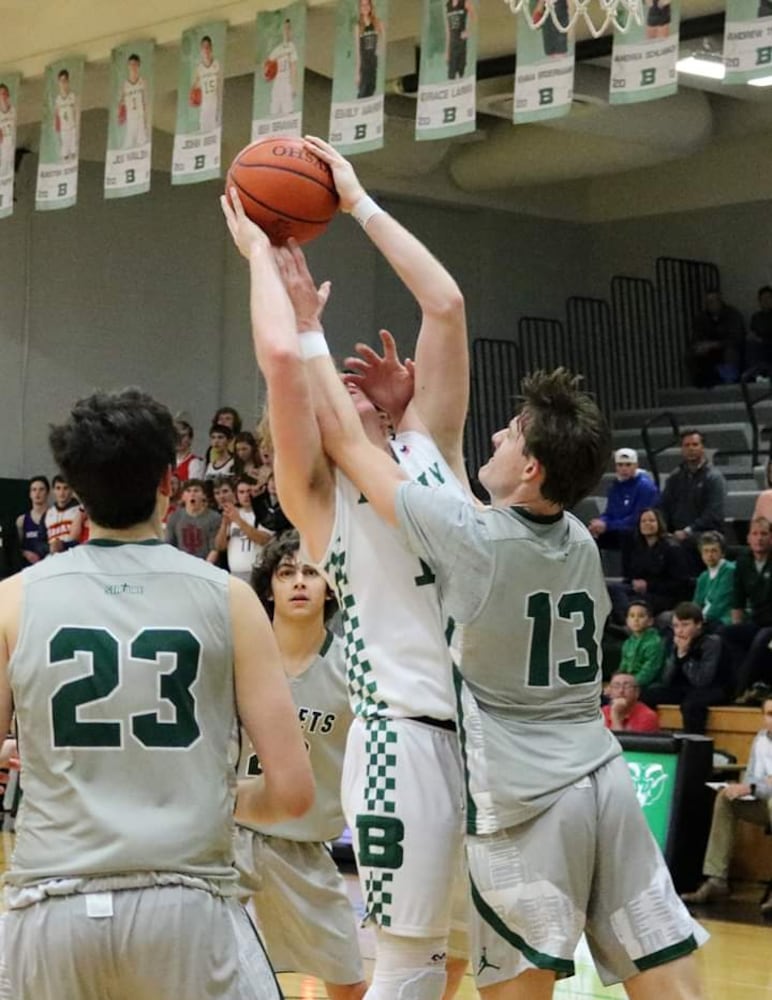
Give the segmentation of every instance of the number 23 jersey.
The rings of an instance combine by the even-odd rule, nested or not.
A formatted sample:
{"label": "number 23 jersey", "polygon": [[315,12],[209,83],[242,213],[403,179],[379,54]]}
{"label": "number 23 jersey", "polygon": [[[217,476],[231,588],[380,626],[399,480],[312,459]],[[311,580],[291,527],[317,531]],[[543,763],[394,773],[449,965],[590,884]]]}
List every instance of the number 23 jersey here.
{"label": "number 23 jersey", "polygon": [[118,544],[96,540],[25,570],[19,637],[8,668],[18,726],[24,795],[17,825],[17,840],[8,883],[20,885],[57,877],[154,871],[182,873],[217,879],[232,878],[231,837],[236,764],[231,751],[235,719],[232,645],[226,573],[160,542]]}

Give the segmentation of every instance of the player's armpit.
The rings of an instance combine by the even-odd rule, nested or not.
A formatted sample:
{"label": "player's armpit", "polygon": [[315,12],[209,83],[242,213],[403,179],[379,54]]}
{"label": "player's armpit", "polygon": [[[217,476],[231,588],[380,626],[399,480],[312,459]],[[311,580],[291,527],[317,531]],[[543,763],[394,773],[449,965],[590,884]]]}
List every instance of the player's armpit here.
{"label": "player's armpit", "polygon": [[314,802],[314,785],[312,772],[278,649],[269,620],[259,600],[249,586],[242,581],[233,578],[229,581],[237,712],[263,767],[265,780],[248,788],[240,797],[242,810],[248,811],[251,822],[270,823],[304,814]]}

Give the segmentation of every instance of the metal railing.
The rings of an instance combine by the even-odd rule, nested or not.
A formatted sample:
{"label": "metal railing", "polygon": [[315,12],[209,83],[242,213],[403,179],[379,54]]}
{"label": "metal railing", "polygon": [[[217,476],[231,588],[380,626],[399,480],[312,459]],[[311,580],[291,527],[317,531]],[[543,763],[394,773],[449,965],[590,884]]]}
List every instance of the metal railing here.
{"label": "metal railing", "polygon": [[[660,486],[659,470],[655,457],[675,444],[680,442],[680,427],[671,411],[665,410],[655,414],[646,421],[640,430],[651,474],[656,484]],[[673,435],[665,444],[655,447],[651,438],[650,429],[654,426],[665,422],[670,425]]]}
{"label": "metal railing", "polygon": [[509,423],[516,410],[516,398],[524,370],[518,345],[512,341],[496,339],[477,339],[472,344],[470,360],[471,364],[470,407],[465,432],[465,452],[467,469],[471,479],[476,477],[479,467],[491,454],[491,437],[494,432]]}
{"label": "metal railing", "polygon": [[[761,430],[759,426],[756,410],[757,405],[766,400],[772,399],[772,385],[768,382],[765,388],[758,388],[756,378],[763,374],[768,375],[768,369],[764,366],[754,366],[744,371],[740,378],[740,386],[747,417],[751,430],[752,467],[759,465],[759,457]],[[754,393],[751,389],[752,384],[758,390]]]}

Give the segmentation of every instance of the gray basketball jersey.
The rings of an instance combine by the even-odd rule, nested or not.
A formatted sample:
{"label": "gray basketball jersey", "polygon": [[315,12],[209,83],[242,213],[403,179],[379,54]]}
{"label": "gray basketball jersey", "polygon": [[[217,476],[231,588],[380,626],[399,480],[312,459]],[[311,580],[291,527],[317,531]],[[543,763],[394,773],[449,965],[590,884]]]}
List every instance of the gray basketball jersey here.
{"label": "gray basketball jersey", "polygon": [[601,681],[601,637],[610,606],[597,548],[585,527],[569,513],[553,518],[535,518],[521,508],[477,509],[444,489],[426,490],[409,483],[399,490],[398,513],[412,545],[435,569],[443,605],[458,625],[454,640],[460,731],[467,775],[469,832],[485,834],[522,822],[548,807],[567,786],[581,779],[621,752],[617,742],[605,727],[599,710]]}
{"label": "gray basketball jersey", "polygon": [[[429,566],[411,552],[397,530],[383,521],[355,486],[338,470],[336,474],[335,517],[330,546],[321,564],[337,596],[341,612],[350,697],[354,714],[366,720],[425,716],[440,720],[455,719],[450,656],[445,633],[446,625]],[[465,492],[432,440],[424,434],[408,432],[398,435],[392,443],[393,453],[410,478],[425,484],[445,483],[450,491],[462,498]]]}
{"label": "gray basketball jersey", "polygon": [[65,876],[167,871],[216,878],[233,877],[231,841],[236,761],[229,752],[235,718],[233,658],[226,572],[159,542],[125,543],[95,541],[39,563],[23,573],[23,597],[19,638],[8,668],[18,725],[24,794],[18,820],[16,845],[7,882],[18,885]]}
{"label": "gray basketball jersey", "polygon": [[[339,836],[345,824],[341,803],[341,776],[346,740],[352,716],[347,697],[346,672],[342,640],[328,632],[324,644],[311,664],[302,674],[288,679],[316,784],[315,800],[311,809],[300,818],[266,826],[239,824],[267,835],[293,840],[317,842],[333,840]],[[260,773],[260,764],[246,735],[242,730],[242,749],[239,761],[238,777],[249,777]]]}

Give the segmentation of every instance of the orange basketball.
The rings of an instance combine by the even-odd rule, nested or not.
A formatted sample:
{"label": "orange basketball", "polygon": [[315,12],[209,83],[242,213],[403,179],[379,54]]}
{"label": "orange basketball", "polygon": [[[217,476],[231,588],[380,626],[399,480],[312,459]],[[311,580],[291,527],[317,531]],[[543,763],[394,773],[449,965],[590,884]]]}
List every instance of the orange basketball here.
{"label": "orange basketball", "polygon": [[190,105],[194,107],[200,107],[202,100],[202,92],[201,88],[196,86],[191,88],[189,98]]}
{"label": "orange basketball", "polygon": [[338,198],[330,168],[298,138],[272,137],[258,140],[243,149],[232,162],[226,180],[226,188],[236,187],[247,215],[265,231],[274,245],[281,245],[293,236],[300,244],[311,241],[323,232],[338,208]]}
{"label": "orange basketball", "polygon": [[263,68],[263,75],[265,80],[270,82],[276,78],[278,71],[278,60],[268,58],[264,61]]}

